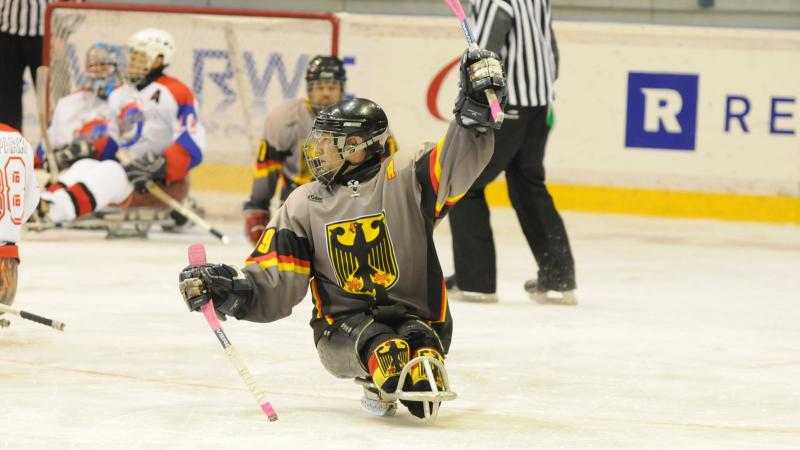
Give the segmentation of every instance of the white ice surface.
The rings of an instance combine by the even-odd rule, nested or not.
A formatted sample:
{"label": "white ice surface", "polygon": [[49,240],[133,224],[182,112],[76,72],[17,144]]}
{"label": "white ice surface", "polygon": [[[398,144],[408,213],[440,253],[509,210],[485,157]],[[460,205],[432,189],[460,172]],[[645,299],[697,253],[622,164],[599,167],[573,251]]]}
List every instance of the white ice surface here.
{"label": "white ice surface", "polygon": [[[565,213],[577,263],[580,305],[574,308],[534,304],[522,290],[522,283],[535,273],[534,263],[510,209],[493,212],[498,250],[499,305],[451,304],[456,329],[447,365],[458,400],[444,405],[435,426],[421,426],[404,409],[394,418],[377,418],[360,411],[360,387],[329,375],[319,363],[308,324],[311,301],[302,302],[291,317],[272,325],[229,321],[222,324],[280,415],[279,422],[267,423],[200,314],[189,314],[179,297],[175,283],[189,243],[205,241],[210,262],[241,263],[249,251],[236,222],[225,227],[235,242],[226,247],[196,230],[187,235],[153,234],[149,240],[106,241],[99,232],[56,231],[24,236],[20,284],[15,307],[66,322],[64,334],[13,316],[11,328],[0,330],[0,449],[201,449],[377,448],[674,449],[800,449],[800,227]],[[445,223],[437,231],[440,257],[447,273],[452,266],[449,230]]]}

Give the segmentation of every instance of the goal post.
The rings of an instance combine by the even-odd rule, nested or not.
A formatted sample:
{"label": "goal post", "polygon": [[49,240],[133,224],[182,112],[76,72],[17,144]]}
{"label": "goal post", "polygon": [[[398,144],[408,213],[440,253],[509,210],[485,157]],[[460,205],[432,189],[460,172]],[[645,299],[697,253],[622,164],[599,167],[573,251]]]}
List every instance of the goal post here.
{"label": "goal post", "polygon": [[206,129],[207,143],[203,164],[193,172],[193,185],[201,190],[239,192],[249,186],[251,169],[266,115],[271,108],[283,101],[305,95],[305,72],[308,62],[316,55],[338,55],[339,20],[334,14],[324,13],[142,5],[88,3],[57,3],[49,4],[45,16],[45,32],[43,50],[43,64],[49,66],[51,73],[47,104],[49,118],[57,100],[85,84],[85,55],[90,45],[99,41],[119,49],[123,71],[128,57],[127,40],[130,35],[143,28],[160,28],[170,33],[176,40],[176,53],[165,73],[180,80],[192,90],[199,105],[199,116]]}

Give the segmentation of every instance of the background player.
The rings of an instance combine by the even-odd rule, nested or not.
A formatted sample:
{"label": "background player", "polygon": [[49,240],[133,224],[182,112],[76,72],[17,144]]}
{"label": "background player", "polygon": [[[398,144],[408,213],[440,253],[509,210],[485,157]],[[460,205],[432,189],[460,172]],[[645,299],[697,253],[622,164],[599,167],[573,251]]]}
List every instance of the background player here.
{"label": "background player", "polygon": [[[300,185],[307,183],[312,179],[302,152],[302,145],[310,131],[316,115],[320,110],[340,101],[343,97],[347,78],[343,62],[335,56],[320,56],[315,57],[310,61],[305,75],[307,92],[307,97],[282,102],[272,110],[267,117],[258,153],[250,199],[244,204],[245,234],[254,246],[257,242],[270,219],[269,209],[270,203],[275,194],[279,179],[282,180],[281,202],[285,201],[289,194]],[[387,145],[388,155],[393,154],[396,150],[396,141],[390,136]]]}
{"label": "background player", "polygon": [[[220,314],[257,322],[269,322],[288,316],[310,288],[314,304],[312,326],[319,356],[326,369],[339,378],[370,376],[376,386],[385,392],[395,392],[401,368],[413,357],[426,356],[442,361],[450,346],[452,327],[443,276],[433,241],[433,229],[486,165],[493,150],[493,123],[483,90],[493,86],[502,100],[505,85],[499,60],[489,51],[466,53],[461,62],[461,87],[455,108],[456,116],[442,141],[426,146],[416,160],[383,159],[389,124],[385,114],[377,104],[365,99],[345,100],[319,113],[305,148],[310,170],[317,181],[297,188],[272,219],[243,270],[217,263],[185,268],[181,273],[181,292],[192,310],[197,310],[211,295]],[[431,390],[428,377],[417,364],[403,390]],[[413,415],[424,417],[424,405],[421,401],[404,402]]]}
{"label": "background player", "polygon": [[[14,302],[17,286],[19,255],[17,244],[20,240],[20,229],[36,208],[39,201],[39,188],[34,172],[34,151],[18,131],[0,122],[0,179],[4,195],[0,196],[0,246],[0,303],[10,306]],[[0,317],[0,327],[9,326],[8,320]]]}
{"label": "background player", "polygon": [[115,119],[109,123],[109,137],[134,160],[124,166],[115,160],[99,161],[84,159],[73,165],[72,169],[60,178],[59,189],[44,194],[43,198],[49,203],[49,216],[55,223],[70,221],[111,204],[131,204],[129,199],[134,191],[143,191],[148,180],[164,183],[169,194],[181,200],[188,191],[187,175],[190,169],[197,166],[202,160],[202,149],[205,145],[205,132],[197,117],[197,106],[191,90],[178,80],[163,73],[175,54],[175,42],[171,35],[163,30],[148,28],[133,34],[128,42],[131,52],[127,70],[129,83],[114,90],[107,101]]}
{"label": "background player", "polygon": [[[119,72],[119,53],[104,42],[98,42],[87,50],[85,67],[88,84],[72,93],[59,99],[54,109],[48,132],[49,142],[54,148],[53,152],[59,171],[65,170],[78,160],[84,158],[94,158],[100,160],[113,159],[117,149],[117,143],[108,136],[109,123],[114,119],[107,100],[112,91],[120,85],[122,81]],[[37,164],[46,160],[41,144],[37,150]]]}

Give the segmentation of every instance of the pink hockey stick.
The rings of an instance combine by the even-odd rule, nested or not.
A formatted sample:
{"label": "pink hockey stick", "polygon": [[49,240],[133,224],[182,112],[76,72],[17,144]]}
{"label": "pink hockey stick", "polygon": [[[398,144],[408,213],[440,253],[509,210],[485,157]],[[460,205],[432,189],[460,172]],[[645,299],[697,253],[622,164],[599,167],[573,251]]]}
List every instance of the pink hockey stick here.
{"label": "pink hockey stick", "polygon": [[[219,322],[216,314],[212,298],[200,307],[209,325],[212,329],[239,374],[255,398],[261,409],[267,416],[270,422],[278,420],[277,414],[271,405],[266,399],[266,396],[263,391],[259,386],[226,335]],[[205,264],[207,261],[203,244],[191,244],[188,249],[189,264],[194,266]]]}
{"label": "pink hockey stick", "polygon": [[[473,33],[459,0],[445,0],[445,1],[461,22],[461,26],[466,38],[469,50],[474,50],[479,49]],[[489,88],[484,91],[489,102],[491,113],[495,123],[501,123],[504,119],[504,114],[495,93],[493,89]]]}

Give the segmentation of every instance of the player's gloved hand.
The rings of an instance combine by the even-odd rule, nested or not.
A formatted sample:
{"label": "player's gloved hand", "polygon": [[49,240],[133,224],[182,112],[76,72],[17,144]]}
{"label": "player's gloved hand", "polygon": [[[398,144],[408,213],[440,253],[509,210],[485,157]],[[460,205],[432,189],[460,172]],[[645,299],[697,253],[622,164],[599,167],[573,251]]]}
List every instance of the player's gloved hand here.
{"label": "player's gloved hand", "polygon": [[256,206],[253,202],[248,200],[244,205],[243,210],[245,221],[245,235],[253,246],[257,245],[270,219],[270,215],[269,210]]}
{"label": "player's gloved hand", "polygon": [[239,269],[225,264],[206,264],[197,266],[186,266],[179,275],[179,289],[187,305],[191,311],[197,311],[204,304],[213,299],[215,308],[224,321],[224,316],[234,316],[239,309],[253,297],[253,282]]}
{"label": "player's gloved hand", "polygon": [[501,107],[505,107],[507,90],[502,65],[494,52],[480,49],[465,52],[461,59],[460,73],[459,94],[456,101],[454,111],[458,124],[466,128],[476,128],[480,131],[485,131],[488,126],[499,130],[501,124],[495,123],[491,115],[490,107],[485,93],[485,89],[492,88],[495,92]]}
{"label": "player's gloved hand", "polygon": [[54,149],[53,154],[58,170],[61,171],[69,168],[72,164],[80,159],[94,157],[96,153],[92,144],[83,140],[79,140],[70,144]]}
{"label": "player's gloved hand", "polygon": [[162,156],[149,153],[134,160],[125,166],[125,170],[129,180],[137,191],[146,191],[146,183],[151,180],[154,181],[164,180],[166,177],[166,159]]}

